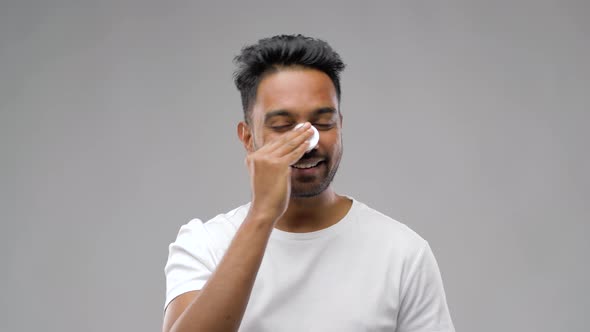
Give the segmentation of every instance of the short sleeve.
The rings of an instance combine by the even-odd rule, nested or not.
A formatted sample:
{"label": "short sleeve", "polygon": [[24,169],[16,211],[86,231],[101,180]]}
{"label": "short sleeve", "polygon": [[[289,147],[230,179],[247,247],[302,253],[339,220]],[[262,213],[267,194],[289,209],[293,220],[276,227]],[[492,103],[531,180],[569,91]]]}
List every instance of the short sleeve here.
{"label": "short sleeve", "polygon": [[165,266],[166,286],[166,297],[164,306],[164,310],[172,300],[178,296],[189,291],[199,290],[203,287],[215,268],[215,260],[213,251],[210,245],[210,239],[202,221],[198,219],[194,219],[180,228],[179,232],[175,241],[169,245],[169,253],[167,262]]}
{"label": "short sleeve", "polygon": [[453,332],[455,331],[446,301],[446,297],[441,276],[437,262],[431,249],[427,241],[418,253],[406,275],[402,277],[400,310],[398,316],[397,332]]}

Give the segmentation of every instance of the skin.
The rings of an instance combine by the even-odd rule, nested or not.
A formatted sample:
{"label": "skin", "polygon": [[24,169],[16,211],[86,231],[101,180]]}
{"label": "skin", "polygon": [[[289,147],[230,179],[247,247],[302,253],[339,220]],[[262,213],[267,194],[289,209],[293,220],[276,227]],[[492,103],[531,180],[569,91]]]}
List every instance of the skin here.
{"label": "skin", "polygon": [[[163,332],[206,331],[238,331],[271,233],[274,228],[294,232],[310,232],[335,224],[346,215],[352,203],[348,198],[336,194],[329,185],[338,167],[342,154],[342,117],[338,110],[338,104],[335,89],[328,76],[318,70],[295,68],[286,68],[267,76],[260,82],[252,111],[250,125],[241,121],[237,127],[238,135],[247,152],[245,163],[249,171],[251,181],[252,201],[247,216],[237,231],[222,259],[209,279],[201,290],[187,292],[173,299],[166,309],[163,326]],[[320,157],[324,162],[315,173],[306,175],[291,167],[297,161]],[[306,153],[307,141],[312,135],[310,121],[320,130],[320,140],[316,149]],[[303,121],[306,125],[298,130],[291,130],[294,125]],[[281,110],[282,115],[269,118],[270,113]],[[334,112],[325,112],[328,108]]]}
{"label": "skin", "polygon": [[[291,130],[296,124],[308,121],[316,126],[321,136],[317,147],[303,156],[302,160],[317,158],[325,159],[324,165],[320,165],[320,175],[311,178],[300,175],[293,169],[291,176],[292,189],[288,208],[275,225],[278,229],[291,232],[310,232],[328,227],[336,223],[346,215],[352,202],[345,197],[336,194],[331,186],[331,182],[338,168],[343,153],[342,136],[342,124],[343,118],[340,112],[336,90],[329,76],[319,70],[302,68],[284,68],[264,78],[260,83],[257,92],[257,97],[251,111],[251,125],[243,121],[238,124],[238,135],[248,153],[255,151],[266,142],[283,135],[286,130]],[[267,119],[266,116],[277,111],[285,111],[285,115],[277,115]],[[285,128],[277,128],[286,125],[291,125]]]}

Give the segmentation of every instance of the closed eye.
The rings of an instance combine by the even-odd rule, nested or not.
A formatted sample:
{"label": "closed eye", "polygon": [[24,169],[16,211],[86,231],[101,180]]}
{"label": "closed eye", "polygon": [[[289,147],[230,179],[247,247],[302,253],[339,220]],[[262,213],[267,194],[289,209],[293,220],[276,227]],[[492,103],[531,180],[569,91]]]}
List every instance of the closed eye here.
{"label": "closed eye", "polygon": [[315,127],[319,130],[327,130],[331,129],[334,125],[335,124],[314,124]]}
{"label": "closed eye", "polygon": [[271,126],[270,128],[276,131],[283,131],[287,130],[293,126],[294,125],[288,124],[290,125],[275,126]]}

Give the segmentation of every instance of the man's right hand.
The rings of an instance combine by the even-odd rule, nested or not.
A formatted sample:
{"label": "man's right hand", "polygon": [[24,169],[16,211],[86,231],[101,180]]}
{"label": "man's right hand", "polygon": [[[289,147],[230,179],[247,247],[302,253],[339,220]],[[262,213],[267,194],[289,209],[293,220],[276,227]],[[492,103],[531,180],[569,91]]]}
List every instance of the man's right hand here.
{"label": "man's right hand", "polygon": [[173,299],[166,309],[163,328],[163,332],[228,331],[234,332],[239,329],[267,243],[275,223],[287,209],[291,191],[291,165],[295,164],[304,154],[308,146],[307,140],[314,133],[310,128],[311,124],[307,123],[298,130],[288,132],[247,155],[246,162],[251,176],[252,202],[248,215],[237,231],[220,262],[201,290],[186,292]]}
{"label": "man's right hand", "polygon": [[291,165],[295,164],[305,153],[308,147],[307,141],[313,134],[310,123],[306,122],[303,126],[295,130],[290,131],[282,135],[276,139],[267,143],[259,149],[247,155],[245,161],[249,171],[251,181],[252,201],[250,213],[266,218],[275,222],[282,216],[287,209],[291,190]]}

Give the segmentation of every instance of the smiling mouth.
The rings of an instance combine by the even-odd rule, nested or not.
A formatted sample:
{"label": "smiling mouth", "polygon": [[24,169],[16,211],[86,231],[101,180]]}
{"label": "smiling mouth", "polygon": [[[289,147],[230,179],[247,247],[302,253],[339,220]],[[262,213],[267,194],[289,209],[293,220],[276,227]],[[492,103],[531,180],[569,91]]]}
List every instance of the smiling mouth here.
{"label": "smiling mouth", "polygon": [[290,166],[297,169],[308,169],[313,168],[319,165],[323,160],[317,160],[315,161],[303,162],[299,162],[293,165]]}

